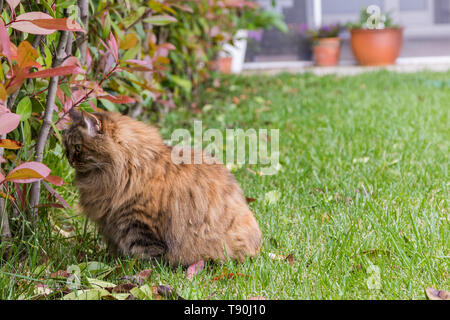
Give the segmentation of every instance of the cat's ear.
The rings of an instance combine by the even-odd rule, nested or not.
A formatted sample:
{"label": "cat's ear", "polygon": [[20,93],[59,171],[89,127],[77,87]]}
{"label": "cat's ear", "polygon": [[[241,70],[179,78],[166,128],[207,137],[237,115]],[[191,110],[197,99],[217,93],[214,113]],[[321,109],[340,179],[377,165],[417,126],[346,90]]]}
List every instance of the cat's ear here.
{"label": "cat's ear", "polygon": [[97,135],[97,134],[101,132],[101,121],[93,114],[83,111],[81,111],[81,117],[85,127],[86,128],[89,135],[89,136],[93,137]]}
{"label": "cat's ear", "polygon": [[82,116],[81,111],[77,110],[76,108],[72,107],[69,111],[69,115],[72,120],[73,123],[79,122],[82,118]]}

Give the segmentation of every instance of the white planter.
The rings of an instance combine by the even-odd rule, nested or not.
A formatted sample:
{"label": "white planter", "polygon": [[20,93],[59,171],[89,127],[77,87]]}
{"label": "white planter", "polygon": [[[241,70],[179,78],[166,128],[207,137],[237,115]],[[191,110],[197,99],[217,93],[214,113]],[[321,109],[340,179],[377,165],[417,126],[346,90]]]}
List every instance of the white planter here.
{"label": "white planter", "polygon": [[240,73],[243,69],[247,45],[247,34],[248,34],[247,30],[238,30],[235,36],[234,42],[234,46],[227,44],[224,45],[223,49],[225,53],[232,57],[232,61],[231,72],[234,73]]}

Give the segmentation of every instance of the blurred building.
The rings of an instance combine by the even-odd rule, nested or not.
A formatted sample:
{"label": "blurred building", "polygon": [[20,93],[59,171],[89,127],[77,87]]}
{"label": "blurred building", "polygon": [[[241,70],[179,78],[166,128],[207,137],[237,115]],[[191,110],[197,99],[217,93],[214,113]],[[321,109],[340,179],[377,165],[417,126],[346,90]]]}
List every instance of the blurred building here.
{"label": "blurred building", "polygon": [[[246,62],[301,61],[311,60],[311,51],[308,43],[301,34],[300,30],[306,26],[311,27],[336,23],[344,24],[348,22],[358,22],[361,9],[366,8],[370,5],[378,5],[383,12],[391,12],[394,22],[404,26],[404,42],[400,59],[443,57],[450,58],[450,0],[274,0],[257,0],[258,3],[268,10],[275,10],[283,14],[290,30],[286,35],[274,30],[267,30],[249,40],[246,58]],[[341,35],[343,42],[341,54],[341,64],[350,64],[354,63],[349,43],[349,33],[344,30]]]}

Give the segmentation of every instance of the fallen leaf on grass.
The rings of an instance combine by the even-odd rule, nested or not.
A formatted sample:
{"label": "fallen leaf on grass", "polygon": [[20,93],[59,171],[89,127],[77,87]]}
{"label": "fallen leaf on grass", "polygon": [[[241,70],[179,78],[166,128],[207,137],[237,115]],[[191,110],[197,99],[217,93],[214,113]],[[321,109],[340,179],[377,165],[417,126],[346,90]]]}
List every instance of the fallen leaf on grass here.
{"label": "fallen leaf on grass", "polygon": [[426,288],[425,291],[426,294],[430,301],[431,300],[450,300],[450,292],[445,291],[443,290],[439,290],[432,288]]}
{"label": "fallen leaf on grass", "polygon": [[269,253],[269,258],[271,258],[273,260],[283,261],[287,261],[290,265],[292,265],[296,259],[295,260],[294,253],[292,253],[286,256],[276,254],[272,253]]}
{"label": "fallen leaf on grass", "polygon": [[131,280],[129,276],[127,278],[132,281],[132,282],[137,284],[140,285],[144,284],[145,282],[149,277],[152,272],[152,269],[146,269],[139,272],[139,273],[131,277]]}
{"label": "fallen leaf on grass", "polygon": [[130,290],[130,293],[136,298],[141,300],[145,300],[154,299],[159,300],[163,297],[172,299],[185,300],[180,296],[179,296],[173,288],[169,286],[163,285],[155,286],[151,287],[147,284],[140,287],[135,287]]}
{"label": "fallen leaf on grass", "polygon": [[186,277],[189,279],[191,279],[199,272],[204,269],[205,265],[204,261],[202,260],[199,261],[189,266],[186,273]]}
{"label": "fallen leaf on grass", "polygon": [[132,295],[129,293],[114,293],[116,294],[111,294],[102,296],[101,299],[104,300],[126,300]]}
{"label": "fallen leaf on grass", "polygon": [[63,300],[99,300],[104,296],[109,296],[110,294],[107,290],[103,289],[90,289],[86,290],[75,290],[72,292],[68,294],[63,297]]}
{"label": "fallen leaf on grass", "polygon": [[129,293],[132,289],[138,287],[134,284],[130,283],[125,283],[123,284],[119,284],[114,287],[113,286],[112,293]]}
{"label": "fallen leaf on grass", "polygon": [[[158,285],[156,289],[158,295],[168,298],[174,299],[175,298],[178,300],[184,300],[184,298],[183,298],[177,294],[175,290],[171,287],[166,285]],[[155,288],[154,286],[153,288]]]}
{"label": "fallen leaf on grass", "polygon": [[293,264],[296,259],[295,258],[293,253],[289,254],[288,256],[286,256],[285,260],[291,265]]}
{"label": "fallen leaf on grass", "polygon": [[101,289],[112,288],[116,287],[116,284],[104,281],[98,279],[92,278],[87,277],[87,280],[90,286],[95,289]]}
{"label": "fallen leaf on grass", "polygon": [[267,300],[267,298],[263,296],[255,296],[247,298],[247,300]]}
{"label": "fallen leaf on grass", "polygon": [[246,198],[247,203],[250,203],[256,201],[256,199],[255,198],[247,197]]}

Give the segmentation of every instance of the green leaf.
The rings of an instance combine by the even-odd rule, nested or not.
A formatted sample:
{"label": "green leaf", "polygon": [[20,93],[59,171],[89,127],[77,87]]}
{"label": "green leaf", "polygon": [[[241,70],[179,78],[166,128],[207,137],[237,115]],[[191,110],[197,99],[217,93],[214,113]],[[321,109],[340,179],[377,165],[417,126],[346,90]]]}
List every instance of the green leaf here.
{"label": "green leaf", "polygon": [[21,121],[25,121],[28,120],[31,115],[32,110],[32,106],[30,98],[27,96],[26,96],[19,102],[17,106],[16,113],[17,114],[21,115]]}
{"label": "green leaf", "polygon": [[170,80],[180,87],[184,89],[187,92],[191,92],[192,86],[192,85],[191,81],[182,78],[174,75],[170,75]]}
{"label": "green leaf", "polygon": [[99,99],[107,110],[109,111],[113,111],[117,112],[118,110],[118,109],[115,103],[109,101],[105,99]]}
{"label": "green leaf", "polygon": [[93,278],[91,278],[87,277],[87,280],[90,286],[96,289],[112,288],[116,286],[116,284]]}
{"label": "green leaf", "polygon": [[143,300],[146,298],[146,295],[140,288],[136,287],[134,289],[133,287],[130,291],[131,294],[138,299]]}
{"label": "green leaf", "polygon": [[170,23],[177,22],[177,19],[171,16],[167,15],[156,15],[144,19],[143,21],[147,23],[149,23],[153,25],[160,26],[166,25]]}
{"label": "green leaf", "polygon": [[60,143],[62,144],[63,142],[62,137],[58,129],[54,123],[55,122],[51,122],[51,125],[59,142]]}
{"label": "green leaf", "polygon": [[90,289],[86,290],[75,290],[72,292],[68,294],[63,297],[63,300],[101,300],[101,296],[105,296],[110,294],[107,290],[101,289]]}
{"label": "green leaf", "polygon": [[144,285],[139,288],[145,295],[147,297],[145,298],[152,299],[153,295],[152,290],[152,288],[147,284]]}

